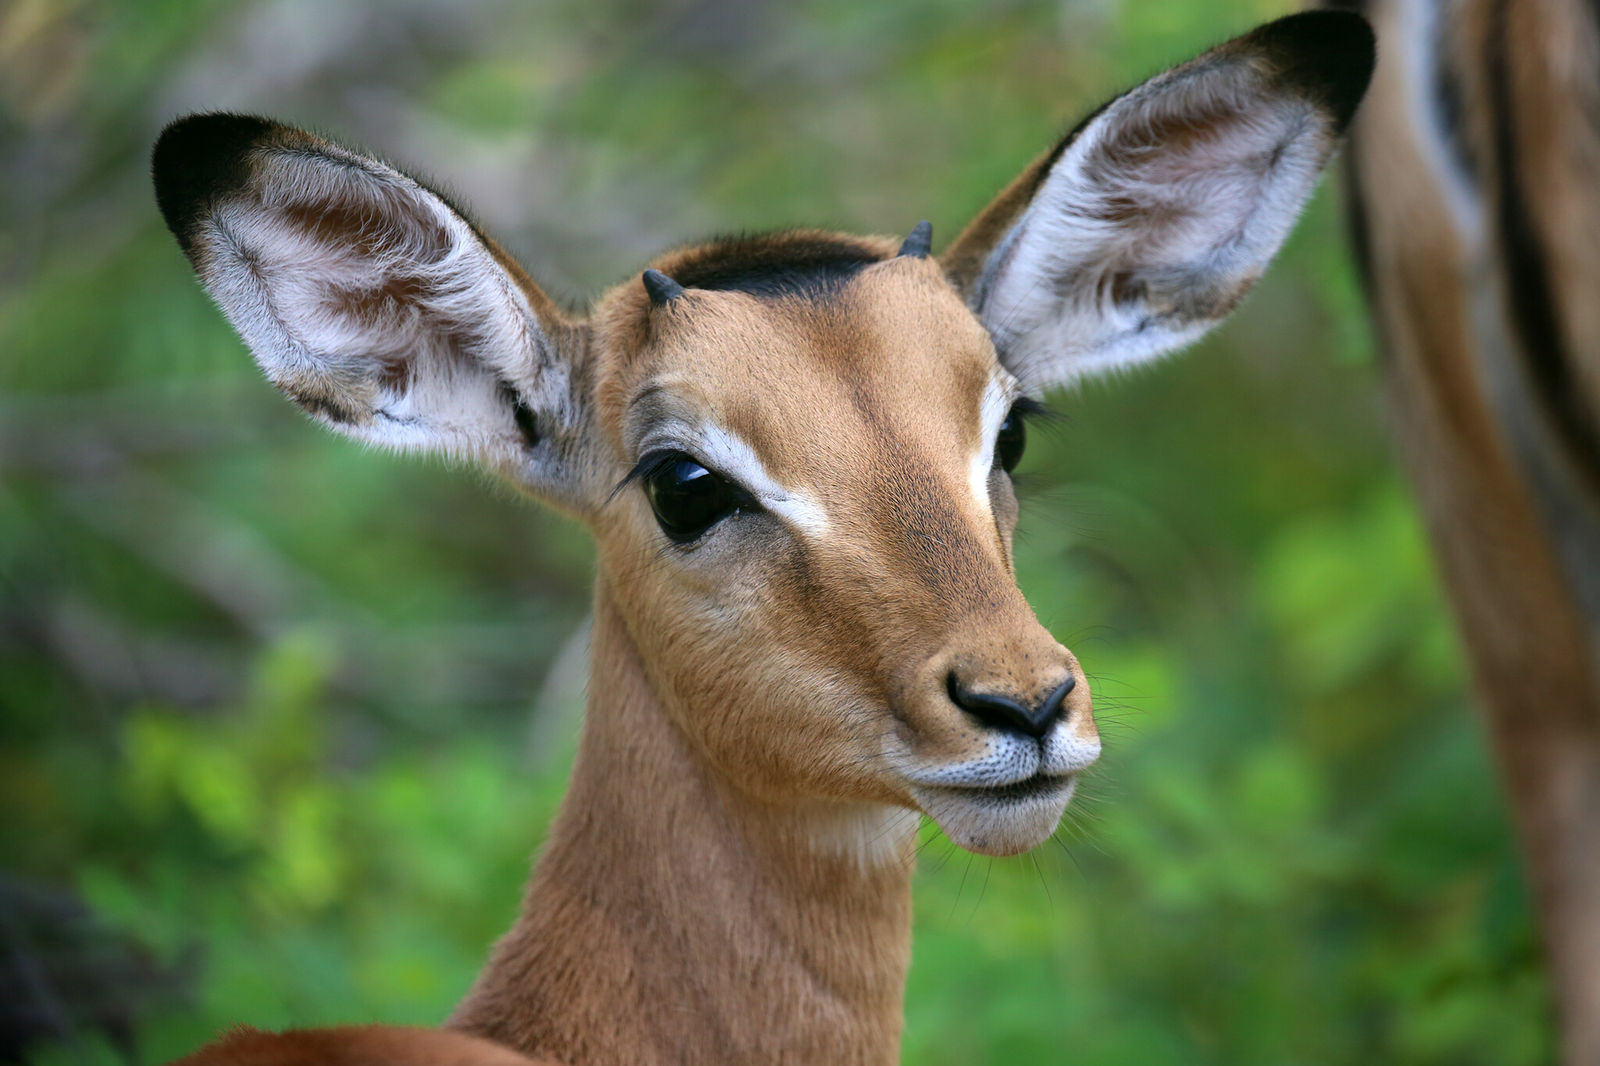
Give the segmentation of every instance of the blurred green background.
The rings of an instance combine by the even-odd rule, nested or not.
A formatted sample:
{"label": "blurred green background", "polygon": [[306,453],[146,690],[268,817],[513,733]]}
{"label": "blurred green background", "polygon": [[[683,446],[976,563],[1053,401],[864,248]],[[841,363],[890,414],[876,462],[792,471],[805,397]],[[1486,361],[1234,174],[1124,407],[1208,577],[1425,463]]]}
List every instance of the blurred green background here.
{"label": "blurred green background", "polygon": [[[145,160],[163,122],[190,109],[254,110],[325,131],[421,169],[469,203],[550,291],[578,304],[667,246],[720,231],[799,224],[898,234],[928,216],[940,244],[1058,132],[1107,95],[1289,5],[1172,0],[755,3],[615,0],[244,0],[8,0],[0,10],[0,1054],[45,1064],[165,1061],[235,1021],[273,1027],[355,1020],[434,1023],[447,1012],[515,911],[528,861],[559,798],[581,708],[590,552],[583,531],[445,466],[365,452],[322,433],[276,397],[197,286],[155,212]],[[1156,369],[1053,398],[1065,418],[1036,436],[1024,464],[1020,581],[1042,618],[1091,671],[1107,750],[1054,843],[1017,860],[974,859],[935,838],[921,852],[904,1058],[908,1063],[1528,1063],[1549,1059],[1546,993],[1510,834],[1410,500],[1392,464],[1357,284],[1342,246],[1337,197],[1325,188],[1271,274],[1236,319],[1198,349]]]}

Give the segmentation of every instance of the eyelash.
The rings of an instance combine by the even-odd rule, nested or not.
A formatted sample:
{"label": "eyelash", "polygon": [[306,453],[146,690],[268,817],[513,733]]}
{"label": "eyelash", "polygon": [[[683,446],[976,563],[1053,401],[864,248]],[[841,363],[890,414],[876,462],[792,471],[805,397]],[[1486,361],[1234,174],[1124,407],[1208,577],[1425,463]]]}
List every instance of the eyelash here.
{"label": "eyelash", "polygon": [[[681,456],[689,454],[680,449],[670,448],[655,448],[644,453],[632,468],[613,488],[607,496],[608,503],[629,486],[657,472],[670,462]],[[712,470],[711,466],[705,469]]]}
{"label": "eyelash", "polygon": [[[670,462],[685,456],[697,462],[701,462],[691,454],[677,448],[656,448],[643,454],[625,480],[630,482],[647,477],[658,472]],[[706,466],[708,470],[713,468]]]}
{"label": "eyelash", "polygon": [[1039,400],[1023,395],[1013,402],[1011,412],[1021,416],[1025,421],[1040,420],[1047,420],[1059,417],[1054,410]]}

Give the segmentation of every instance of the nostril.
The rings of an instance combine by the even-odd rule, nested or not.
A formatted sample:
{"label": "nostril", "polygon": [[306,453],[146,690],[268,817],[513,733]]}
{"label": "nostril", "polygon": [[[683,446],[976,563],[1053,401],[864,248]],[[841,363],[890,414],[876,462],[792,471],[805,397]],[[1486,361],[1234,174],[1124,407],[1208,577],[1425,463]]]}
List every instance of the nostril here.
{"label": "nostril", "polygon": [[1075,677],[1070,675],[1036,707],[1030,708],[1009,697],[998,694],[970,691],[952,671],[947,677],[947,691],[952,702],[986,726],[1020,733],[1037,738],[1045,735],[1062,716],[1065,699],[1075,686]]}
{"label": "nostril", "polygon": [[1042,706],[1046,711],[1059,716],[1067,696],[1076,688],[1076,676],[1069,673],[1063,682],[1047,697]]}

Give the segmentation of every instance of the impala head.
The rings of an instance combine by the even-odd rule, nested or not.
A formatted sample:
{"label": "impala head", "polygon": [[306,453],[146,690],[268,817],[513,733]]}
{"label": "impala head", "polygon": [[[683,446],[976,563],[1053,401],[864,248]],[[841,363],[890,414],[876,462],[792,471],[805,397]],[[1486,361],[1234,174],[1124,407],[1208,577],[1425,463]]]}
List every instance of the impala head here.
{"label": "impala head", "polygon": [[1195,339],[1236,305],[1285,237],[1364,89],[1372,60],[1371,34],[1357,17],[1323,12],[1281,19],[1115,99],[1024,172],[936,259],[924,225],[903,240],[804,232],[722,241],[670,254],[603,296],[585,319],[565,316],[494,243],[440,196],[387,165],[274,122],[228,115],[195,116],[171,125],[155,150],[155,177],[162,211],[206,285],[273,383],[325,425],[365,442],[471,458],[586,522],[597,537],[601,580],[667,713],[700,754],[736,785],[766,802],[857,801],[921,808],[963,847],[998,855],[1030,848],[1054,830],[1079,772],[1099,755],[1088,685],[1074,657],[1039,624],[1015,583],[1010,545],[1018,510],[1010,479],[1034,397],[1046,387],[1148,359]]}

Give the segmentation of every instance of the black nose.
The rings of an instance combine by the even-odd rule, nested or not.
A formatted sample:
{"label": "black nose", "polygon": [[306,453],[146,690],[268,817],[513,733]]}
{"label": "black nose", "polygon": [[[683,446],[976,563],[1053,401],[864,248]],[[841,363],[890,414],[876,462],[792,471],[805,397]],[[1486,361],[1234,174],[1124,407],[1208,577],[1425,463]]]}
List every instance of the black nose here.
{"label": "black nose", "polygon": [[1077,680],[1071,674],[1035,707],[1030,708],[1007,696],[970,691],[963,686],[953,671],[947,677],[947,688],[951,701],[989,727],[1023,733],[1036,738],[1044,736],[1056,722],[1062,718],[1065,699],[1075,686]]}

